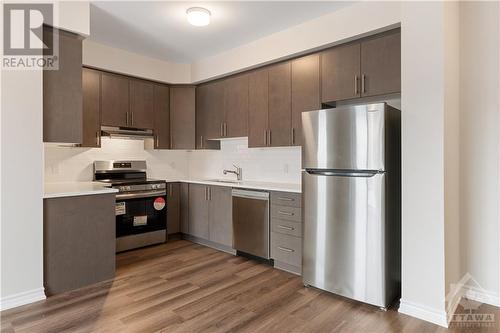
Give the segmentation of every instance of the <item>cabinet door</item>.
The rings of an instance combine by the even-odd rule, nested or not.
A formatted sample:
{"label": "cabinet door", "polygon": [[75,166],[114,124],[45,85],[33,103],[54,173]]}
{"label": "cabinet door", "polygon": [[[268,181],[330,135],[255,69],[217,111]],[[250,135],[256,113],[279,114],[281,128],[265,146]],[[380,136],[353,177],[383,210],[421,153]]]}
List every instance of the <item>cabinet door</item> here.
{"label": "cabinet door", "polygon": [[227,246],[232,247],[232,190],[230,187],[210,186],[209,191],[209,240]]}
{"label": "cabinet door", "polygon": [[248,122],[248,147],[262,147],[267,146],[268,113],[268,71],[266,67],[265,69],[256,70],[248,74],[249,80],[249,99]]}
{"label": "cabinet door", "polygon": [[102,73],[101,84],[101,121],[102,125],[124,127],[130,126],[129,111],[129,83],[127,78],[117,75],[106,73]]}
{"label": "cabinet door", "polygon": [[218,138],[222,137],[223,107],[223,88],[222,83],[218,82],[202,85],[196,88],[196,149],[219,149],[220,145],[218,141],[208,140],[210,138]]}
{"label": "cabinet door", "polygon": [[187,183],[181,183],[180,186],[180,231],[185,234],[189,234],[189,184]]}
{"label": "cabinet door", "polygon": [[193,236],[205,239],[209,239],[209,229],[208,216],[209,212],[208,205],[208,187],[204,185],[194,184],[189,184],[189,234]]}
{"label": "cabinet door", "polygon": [[171,144],[172,149],[195,149],[195,88],[192,86],[174,86],[170,88],[170,122]]}
{"label": "cabinet door", "polygon": [[180,232],[180,183],[168,183],[167,186],[167,234],[173,234]]}
{"label": "cabinet door", "polygon": [[322,53],[321,58],[322,97],[322,103],[343,100],[352,98],[361,97],[359,85],[360,77],[360,43],[355,43],[347,45],[335,47]]}
{"label": "cabinet door", "polygon": [[291,66],[290,61],[269,67],[269,109],[268,114],[269,128],[268,145],[273,147],[280,146],[287,146],[291,145]]}
{"label": "cabinet door", "polygon": [[86,68],[82,68],[82,75],[83,111],[83,134],[82,147],[100,147],[100,95],[101,75],[99,71]]}
{"label": "cabinet door", "polygon": [[320,77],[319,54],[314,54],[309,56],[303,57],[292,61],[292,82],[291,84],[292,122],[291,145],[302,145],[302,127],[301,118],[302,112],[307,111],[317,110],[321,108],[320,95]]}
{"label": "cabinet door", "polygon": [[229,78],[224,81],[224,99],[225,121],[223,131],[224,137],[243,137],[248,136],[248,87],[249,89],[248,75],[244,74]]}
{"label": "cabinet door", "polygon": [[165,85],[156,84],[154,87],[154,149],[170,149],[170,96],[169,87]]}
{"label": "cabinet door", "polygon": [[133,79],[129,79],[130,89],[130,124],[132,127],[144,129],[153,129],[154,119],[154,86],[152,83],[141,80]]}
{"label": "cabinet door", "polygon": [[59,39],[59,70],[43,70],[43,142],[71,143],[82,143],[83,134],[82,133],[82,66],[82,39],[77,35],[67,32],[49,27],[43,26],[43,34],[51,34],[54,29]]}
{"label": "cabinet door", "polygon": [[380,37],[370,39],[361,43],[361,63],[362,83],[361,88],[362,92],[362,96],[371,96],[401,92],[401,41],[399,29],[397,32]]}

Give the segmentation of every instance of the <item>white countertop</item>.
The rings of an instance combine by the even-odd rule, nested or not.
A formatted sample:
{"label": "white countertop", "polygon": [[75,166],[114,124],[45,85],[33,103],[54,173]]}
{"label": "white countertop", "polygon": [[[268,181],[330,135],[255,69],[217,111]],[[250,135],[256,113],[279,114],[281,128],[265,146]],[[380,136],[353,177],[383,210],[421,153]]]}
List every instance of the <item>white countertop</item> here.
{"label": "white countertop", "polygon": [[44,185],[44,198],[53,198],[74,196],[91,195],[97,194],[116,193],[118,192],[118,190],[107,187],[101,183],[88,181],[90,182],[68,182],[46,183]]}
{"label": "white countertop", "polygon": [[230,187],[237,188],[254,189],[258,190],[277,191],[290,192],[297,193],[301,193],[301,185],[294,183],[280,183],[270,182],[248,181],[243,180],[236,183],[231,181],[227,182],[218,181],[203,179],[166,179],[167,182],[181,182],[199,184]]}
{"label": "white countertop", "polygon": [[[44,190],[44,198],[53,198],[75,196],[100,194],[111,193],[117,193],[119,190],[106,187],[103,183],[88,181],[90,182],[63,182],[45,183]],[[231,179],[227,182],[202,179],[164,179],[168,182],[180,182],[229,187],[273,191],[280,191],[297,193],[301,193],[301,185],[294,183],[281,183],[267,182],[249,181],[231,182]]]}

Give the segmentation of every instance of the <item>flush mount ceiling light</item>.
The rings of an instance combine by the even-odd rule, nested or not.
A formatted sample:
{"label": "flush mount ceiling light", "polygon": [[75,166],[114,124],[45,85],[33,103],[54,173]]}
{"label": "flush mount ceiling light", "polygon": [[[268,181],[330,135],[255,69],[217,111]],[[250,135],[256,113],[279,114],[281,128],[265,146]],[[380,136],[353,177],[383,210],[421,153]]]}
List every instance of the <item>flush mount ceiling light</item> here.
{"label": "flush mount ceiling light", "polygon": [[209,24],[210,22],[210,18],[211,14],[210,11],[204,8],[200,7],[192,7],[188,9],[187,9],[186,13],[187,15],[187,19],[189,23],[195,26],[205,26]]}

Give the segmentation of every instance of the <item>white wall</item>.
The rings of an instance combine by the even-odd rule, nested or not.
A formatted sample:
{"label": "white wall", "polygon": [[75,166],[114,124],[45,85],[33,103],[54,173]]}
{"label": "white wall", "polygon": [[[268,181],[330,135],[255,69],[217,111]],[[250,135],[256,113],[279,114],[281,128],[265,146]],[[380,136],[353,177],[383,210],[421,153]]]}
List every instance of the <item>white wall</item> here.
{"label": "white wall", "polygon": [[[444,10],[444,75],[445,85],[444,90],[444,179],[445,201],[444,206],[445,228],[445,289],[448,296],[451,285],[458,282],[461,278],[460,249],[460,221],[459,202],[460,180],[459,171],[460,167],[459,148],[459,106],[459,97],[460,67],[459,60],[460,56],[459,41],[460,26],[459,17],[459,2],[446,2]],[[460,298],[450,298],[447,307],[447,312],[451,314]]]}
{"label": "white wall", "polygon": [[83,45],[83,64],[89,66],[148,79],[171,83],[191,83],[191,64],[172,63],[133,53],[94,42],[90,40],[84,40]]}
{"label": "white wall", "polygon": [[93,178],[93,162],[96,160],[130,160],[128,159],[146,160],[148,167],[148,177],[162,179],[183,179],[188,177],[188,152],[180,150],[165,151],[163,150],[145,150],[143,140],[118,139],[102,138],[101,140],[101,148],[62,147],[54,144],[45,144],[45,182],[91,181]]}
{"label": "white wall", "polygon": [[192,178],[203,178],[207,179],[218,178],[223,178],[234,179],[235,177],[232,173],[224,176],[222,172],[225,169],[234,170],[233,164],[237,165],[243,169],[243,180],[250,180],[270,182],[293,183],[297,184],[301,182],[301,147],[252,148],[248,148],[248,142],[247,138],[238,139],[222,140],[220,151],[194,151],[189,154],[189,176]]}
{"label": "white wall", "polygon": [[500,306],[500,153],[500,18],[500,4],[496,2],[463,2],[461,6],[460,15],[461,25],[460,32],[461,70],[460,93],[460,168],[461,190],[460,196],[462,273],[470,273],[491,298],[485,300]]}
{"label": "white wall", "polygon": [[292,56],[319,48],[344,42],[356,36],[362,36],[373,31],[384,30],[391,26],[397,26],[400,21],[400,2],[385,2],[367,1],[346,7],[328,14],[235,48],[192,64],[191,75],[191,81],[196,82],[201,81],[250,68],[263,64]]}

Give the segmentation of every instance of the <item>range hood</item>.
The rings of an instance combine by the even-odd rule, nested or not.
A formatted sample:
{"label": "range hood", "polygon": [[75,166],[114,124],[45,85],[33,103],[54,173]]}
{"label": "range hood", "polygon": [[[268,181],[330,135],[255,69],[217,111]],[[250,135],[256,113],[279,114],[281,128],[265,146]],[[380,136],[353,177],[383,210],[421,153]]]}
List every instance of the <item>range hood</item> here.
{"label": "range hood", "polygon": [[101,126],[101,132],[102,136],[103,136],[134,139],[138,139],[153,138],[153,131],[150,129],[140,129],[125,127],[121,127]]}

